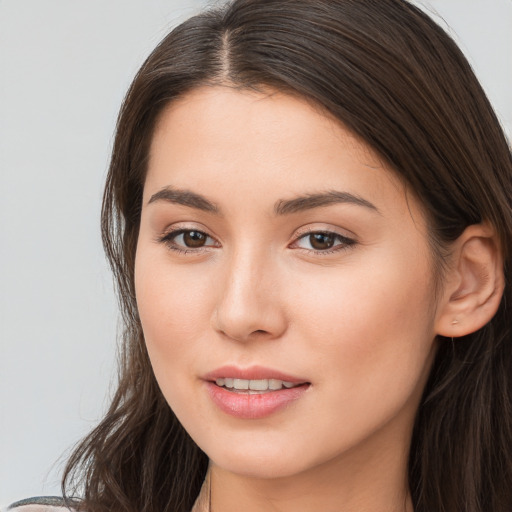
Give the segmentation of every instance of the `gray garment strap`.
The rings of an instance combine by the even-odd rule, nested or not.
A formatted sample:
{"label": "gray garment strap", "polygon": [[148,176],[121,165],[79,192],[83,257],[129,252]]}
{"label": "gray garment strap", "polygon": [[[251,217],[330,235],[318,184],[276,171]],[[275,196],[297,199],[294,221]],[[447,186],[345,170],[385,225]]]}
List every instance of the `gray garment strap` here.
{"label": "gray garment strap", "polygon": [[12,510],[16,508],[31,505],[40,505],[56,507],[64,507],[73,506],[77,502],[73,500],[68,500],[68,506],[65,501],[63,497],[49,496],[47,497],[34,497],[18,501],[10,505],[7,509],[7,511]]}

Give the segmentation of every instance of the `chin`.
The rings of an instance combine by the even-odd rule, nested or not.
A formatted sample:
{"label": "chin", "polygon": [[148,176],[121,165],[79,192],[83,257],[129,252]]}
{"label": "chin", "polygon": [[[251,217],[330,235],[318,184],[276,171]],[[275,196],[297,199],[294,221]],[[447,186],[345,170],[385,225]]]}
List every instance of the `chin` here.
{"label": "chin", "polygon": [[259,458],[245,457],[237,460],[228,459],[219,461],[212,459],[213,463],[225,471],[245,477],[255,479],[277,479],[290,477],[302,472],[303,468],[298,468],[296,464],[273,460]]}
{"label": "chin", "polygon": [[303,449],[298,451],[296,446],[284,445],[264,439],[261,443],[255,442],[244,444],[221,445],[217,442],[215,446],[209,446],[201,447],[209,457],[214,464],[225,471],[246,477],[261,479],[268,479],[285,478],[303,472],[316,463],[309,461]]}

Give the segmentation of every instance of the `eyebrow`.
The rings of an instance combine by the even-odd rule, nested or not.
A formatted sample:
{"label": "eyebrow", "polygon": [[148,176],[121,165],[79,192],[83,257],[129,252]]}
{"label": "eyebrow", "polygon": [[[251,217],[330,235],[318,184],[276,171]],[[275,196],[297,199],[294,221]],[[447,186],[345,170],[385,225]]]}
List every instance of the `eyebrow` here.
{"label": "eyebrow", "polygon": [[217,205],[201,195],[188,190],[177,189],[169,187],[165,187],[156,193],[152,195],[148,202],[148,205],[157,201],[161,201],[161,200],[172,203],[190,207],[211,213],[219,214],[220,210]]}
{"label": "eyebrow", "polygon": [[380,212],[376,206],[367,200],[363,198],[350,193],[331,190],[326,192],[320,193],[309,194],[288,200],[281,200],[276,203],[274,210],[277,215],[283,215],[290,214],[338,203],[346,203],[364,207],[374,211],[380,214]]}
{"label": "eyebrow", "polygon": [[[376,206],[367,200],[351,193],[331,190],[326,192],[309,194],[286,200],[278,200],[273,208],[276,215],[287,215],[339,203],[351,204],[369,209],[380,214],[380,212]],[[148,205],[157,201],[164,201],[189,207],[218,215],[222,212],[217,205],[202,195],[196,193],[185,189],[178,189],[170,187],[165,187],[151,196],[148,202]]]}

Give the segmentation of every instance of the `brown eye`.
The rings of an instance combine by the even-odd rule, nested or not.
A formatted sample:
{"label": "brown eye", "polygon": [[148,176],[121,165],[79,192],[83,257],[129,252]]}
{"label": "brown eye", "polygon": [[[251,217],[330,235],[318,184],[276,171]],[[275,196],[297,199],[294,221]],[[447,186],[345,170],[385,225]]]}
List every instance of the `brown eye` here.
{"label": "brown eye", "polygon": [[194,250],[205,249],[212,247],[219,247],[218,243],[211,237],[201,231],[190,229],[179,229],[171,232],[159,239],[159,242],[163,243],[170,249],[179,252],[193,252]]}
{"label": "brown eye", "polygon": [[183,231],[183,242],[186,247],[193,248],[198,248],[203,247],[206,243],[208,236],[203,233],[199,231]]}
{"label": "brown eye", "polygon": [[316,250],[324,250],[332,248],[335,242],[336,235],[332,233],[314,233],[309,235],[309,241],[312,248]]}
{"label": "brown eye", "polygon": [[318,253],[324,253],[328,254],[335,251],[345,249],[356,244],[355,240],[344,236],[338,233],[326,231],[326,232],[319,231],[317,232],[312,232],[305,234],[297,239],[294,245],[296,247]]}

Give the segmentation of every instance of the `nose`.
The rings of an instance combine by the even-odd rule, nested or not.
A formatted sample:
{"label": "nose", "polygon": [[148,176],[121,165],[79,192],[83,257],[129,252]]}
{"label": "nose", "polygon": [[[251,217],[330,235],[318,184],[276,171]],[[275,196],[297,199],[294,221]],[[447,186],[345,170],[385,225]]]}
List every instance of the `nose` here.
{"label": "nose", "polygon": [[247,250],[244,254],[237,254],[227,262],[219,286],[217,303],[213,313],[212,321],[214,329],[232,340],[244,342],[256,339],[277,339],[286,331],[287,323],[284,306],[280,300],[278,271],[268,257]]}

